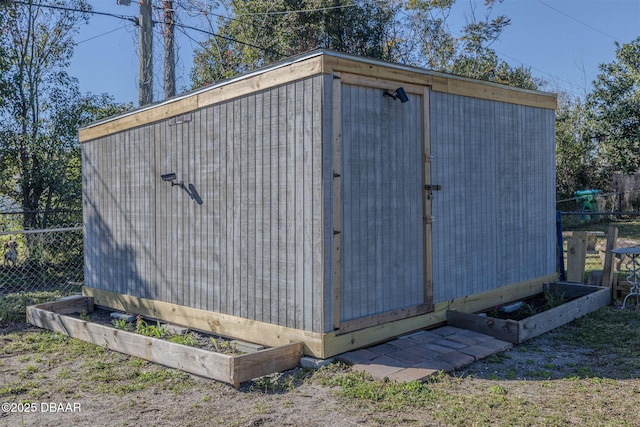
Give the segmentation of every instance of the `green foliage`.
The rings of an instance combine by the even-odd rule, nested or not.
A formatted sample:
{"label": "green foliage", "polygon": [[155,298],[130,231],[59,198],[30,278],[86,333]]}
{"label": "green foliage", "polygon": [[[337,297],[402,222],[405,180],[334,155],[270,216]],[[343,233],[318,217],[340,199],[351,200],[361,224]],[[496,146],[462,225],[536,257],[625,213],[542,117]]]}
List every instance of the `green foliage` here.
{"label": "green foliage", "polygon": [[194,336],[193,333],[187,333],[183,335],[173,335],[168,338],[168,341],[179,344],[194,347],[198,345],[198,342]]}
{"label": "green foliage", "polygon": [[600,173],[607,181],[614,171],[634,172],[640,168],[640,117],[638,113],[640,109],[640,37],[629,43],[621,45],[616,43],[616,58],[614,62],[600,65],[600,73],[594,82],[594,91],[588,95],[586,104],[589,118],[588,136],[596,145]]}
{"label": "green foliage", "polygon": [[113,327],[120,330],[130,331],[134,329],[130,322],[127,321],[127,319],[113,319],[112,322]]}
{"label": "green foliage", "polygon": [[[374,2],[358,0],[256,0],[248,2],[227,1],[228,14],[234,19],[221,19],[218,23],[220,37],[213,37],[206,41],[202,50],[196,51],[192,73],[193,86],[197,87],[239,74],[286,57],[321,47],[354,54],[384,59],[392,59],[395,43],[391,33],[396,10],[395,2]],[[294,13],[302,9],[311,9],[306,13]]]}
{"label": "green foliage", "polygon": [[[4,30],[0,32],[0,139],[0,193],[7,196],[26,211],[22,221],[25,228],[47,228],[49,217],[44,213],[59,208],[80,210],[81,204],[80,151],[77,139],[77,127],[99,117],[102,111],[114,110],[113,103],[109,97],[81,96],[78,89],[78,82],[64,71],[69,65],[73,53],[74,39],[81,24],[88,22],[88,14],[67,10],[44,8],[29,0],[26,5],[3,4]],[[86,0],[68,0],[65,4],[68,8],[84,11],[91,9]],[[3,91],[8,86],[11,90]]]}
{"label": "green foliage", "polygon": [[241,352],[237,350],[236,344],[229,341],[225,339],[212,337],[211,336],[210,340],[214,347],[217,352],[225,354],[241,354]]}
{"label": "green foliage", "polygon": [[566,303],[567,299],[565,293],[557,290],[545,290],[543,294],[545,298],[545,304],[542,310],[546,310],[554,308]]}
{"label": "green foliage", "polygon": [[[430,69],[509,85],[529,89],[537,89],[543,81],[533,78],[529,69],[523,66],[513,67],[499,58],[491,47],[501,36],[510,23],[510,19],[502,14],[492,19],[494,5],[502,1],[486,1],[483,15],[472,5],[467,23],[462,28],[451,30],[448,20],[456,0],[411,0],[406,3],[407,26],[403,34],[403,45],[408,62]],[[460,32],[460,36],[453,35]]]}
{"label": "green foliage", "polygon": [[[472,5],[471,18],[464,27],[454,31],[449,27],[448,18],[456,0],[409,0],[389,2],[374,2],[359,0],[263,0],[247,2],[227,2],[228,12],[233,18],[218,21],[220,37],[211,37],[195,56],[191,78],[195,87],[233,76],[289,56],[321,47],[346,53],[420,66],[435,70],[531,89],[536,89],[541,82],[533,78],[529,69],[524,67],[513,67],[501,60],[490,47],[510,24],[510,19],[503,15],[491,18],[494,5],[501,1],[485,1],[484,17],[476,18],[476,10]],[[454,36],[454,32],[460,32],[461,36]]]}
{"label": "green foliage", "polygon": [[16,323],[25,322],[26,306],[33,305],[57,300],[66,295],[58,291],[40,291],[38,292],[23,292],[4,294],[0,299],[0,325],[7,323]]}
{"label": "green foliage", "polygon": [[365,374],[356,372],[337,372],[333,368],[330,376],[324,375],[321,371],[316,377],[321,384],[334,387],[339,387],[341,396],[351,399],[360,399],[375,402],[377,407],[382,410],[398,410],[407,406],[420,407],[427,406],[438,398],[438,393],[433,390],[432,383],[439,381],[438,376],[428,382],[412,381],[408,383],[385,380],[373,380]]}
{"label": "green foliage", "polygon": [[137,316],[136,321],[135,332],[142,335],[157,338],[162,338],[167,335],[168,331],[167,331],[166,327],[162,326],[158,320],[156,325],[151,325],[146,322],[141,316]]}
{"label": "green foliage", "polygon": [[561,199],[570,198],[576,190],[591,188],[610,189],[613,172],[633,173],[640,168],[640,118],[637,113],[640,109],[640,38],[629,43],[621,45],[616,44],[616,58],[612,63],[600,65],[600,72],[593,84],[593,91],[587,95],[585,103],[562,94],[559,98],[556,120],[556,133],[557,197]]}
{"label": "green foliage", "polygon": [[586,133],[587,119],[585,105],[578,99],[572,99],[564,94],[560,94],[556,114],[556,194],[559,199],[573,198],[573,193],[578,190],[590,188],[602,188],[602,184],[598,182],[597,162],[595,157],[596,146]]}

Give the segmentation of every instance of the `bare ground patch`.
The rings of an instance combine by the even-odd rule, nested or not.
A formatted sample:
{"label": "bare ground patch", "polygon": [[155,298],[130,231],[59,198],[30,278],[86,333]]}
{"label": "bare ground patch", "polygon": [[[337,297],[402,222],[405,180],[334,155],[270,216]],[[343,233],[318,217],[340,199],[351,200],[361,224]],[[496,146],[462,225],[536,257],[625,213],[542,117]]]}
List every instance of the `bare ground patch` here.
{"label": "bare ground patch", "polygon": [[623,312],[613,307],[606,307],[591,315],[449,375],[441,375],[423,384],[401,384],[371,380],[339,364],[316,372],[298,369],[245,383],[239,391],[228,386],[24,325],[15,325],[0,331],[0,402],[19,403],[81,403],[81,412],[0,413],[0,426],[57,426],[61,425],[160,426],[350,426],[405,425],[409,426],[528,425],[565,426],[637,425],[637,403],[640,393],[640,313],[630,310]]}

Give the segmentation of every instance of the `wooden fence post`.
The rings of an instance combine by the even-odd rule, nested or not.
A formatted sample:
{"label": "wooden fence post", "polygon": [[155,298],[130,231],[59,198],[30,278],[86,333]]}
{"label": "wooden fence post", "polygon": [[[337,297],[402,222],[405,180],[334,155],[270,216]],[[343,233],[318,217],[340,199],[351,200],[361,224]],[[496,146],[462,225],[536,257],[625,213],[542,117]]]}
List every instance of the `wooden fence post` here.
{"label": "wooden fence post", "polygon": [[609,226],[607,232],[607,239],[605,251],[605,255],[603,268],[603,272],[602,287],[611,287],[613,292],[614,287],[613,283],[616,271],[615,270],[614,256],[611,251],[617,248],[617,244],[618,228],[613,226]]}
{"label": "wooden fence post", "polygon": [[587,238],[587,232],[574,232],[572,237],[568,239],[567,256],[567,282],[584,283],[585,266],[586,260]]}

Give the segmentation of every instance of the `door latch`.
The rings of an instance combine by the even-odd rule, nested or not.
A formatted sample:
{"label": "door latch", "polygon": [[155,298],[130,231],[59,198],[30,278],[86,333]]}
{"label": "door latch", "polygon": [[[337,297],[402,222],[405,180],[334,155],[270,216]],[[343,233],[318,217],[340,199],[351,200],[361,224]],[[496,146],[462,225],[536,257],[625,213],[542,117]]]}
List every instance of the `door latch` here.
{"label": "door latch", "polygon": [[428,193],[426,198],[430,200],[432,197],[432,192],[435,191],[440,191],[441,189],[441,185],[425,185],[425,189]]}

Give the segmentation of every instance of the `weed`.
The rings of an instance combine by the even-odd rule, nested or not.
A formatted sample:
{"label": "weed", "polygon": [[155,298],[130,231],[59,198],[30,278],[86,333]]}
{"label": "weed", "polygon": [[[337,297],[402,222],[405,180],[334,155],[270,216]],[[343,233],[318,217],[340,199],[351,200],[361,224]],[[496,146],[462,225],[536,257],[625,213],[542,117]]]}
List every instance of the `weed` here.
{"label": "weed", "polygon": [[538,371],[530,371],[525,373],[524,376],[526,378],[545,379],[549,379],[553,376],[550,372],[542,370]]}
{"label": "weed", "polygon": [[31,390],[36,389],[38,385],[36,382],[32,381],[22,382],[24,381],[17,381],[10,383],[6,384],[0,388],[0,397],[25,394]]}
{"label": "weed", "polygon": [[57,300],[66,295],[59,291],[40,291],[38,292],[19,292],[2,295],[2,299],[0,302],[0,323],[12,323],[25,322],[26,307],[32,305]]}
{"label": "weed", "polygon": [[136,319],[136,323],[135,332],[145,336],[157,338],[161,338],[168,334],[166,327],[162,326],[158,320],[156,325],[149,325],[139,314]]}
{"label": "weed", "polygon": [[19,373],[19,377],[23,379],[32,378],[34,373],[38,372],[38,367],[34,365],[27,365],[23,371]]}
{"label": "weed", "polygon": [[538,313],[538,310],[532,305],[527,303],[523,303],[521,307],[518,310],[518,315],[521,317],[529,317],[534,315]]}
{"label": "weed", "polygon": [[502,363],[507,360],[511,358],[507,353],[497,353],[487,357],[485,360],[490,363],[494,363],[497,364]]}
{"label": "weed", "polygon": [[219,339],[215,337],[211,337],[210,340],[217,352],[225,354],[242,354],[237,349],[236,344],[224,339]]}
{"label": "weed", "polygon": [[62,368],[58,373],[56,377],[59,379],[71,379],[73,376],[71,370],[67,368]]}
{"label": "weed", "polygon": [[503,387],[499,385],[492,385],[494,386],[490,386],[489,389],[488,389],[491,394],[500,395],[506,395],[507,393],[506,389]]}
{"label": "weed", "polygon": [[114,328],[121,330],[128,331],[132,331],[133,327],[130,322],[129,322],[125,319],[113,319],[112,322]]}
{"label": "weed", "polygon": [[84,321],[88,321],[90,320],[90,316],[89,315],[85,310],[81,310],[79,314],[79,318]]}
{"label": "weed", "polygon": [[173,335],[168,338],[168,341],[179,344],[194,347],[198,345],[198,342],[192,333],[186,333],[188,334],[180,335]]}
{"label": "weed", "polygon": [[557,290],[551,290],[547,289],[544,291],[544,295],[546,302],[544,306],[544,311],[561,305],[566,303],[567,299],[564,293]]}
{"label": "weed", "polygon": [[272,412],[272,409],[270,405],[261,403],[257,403],[254,408],[254,411],[252,411],[252,414],[256,415],[261,414],[266,414]]}

